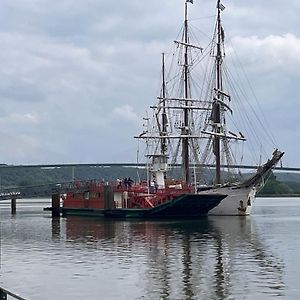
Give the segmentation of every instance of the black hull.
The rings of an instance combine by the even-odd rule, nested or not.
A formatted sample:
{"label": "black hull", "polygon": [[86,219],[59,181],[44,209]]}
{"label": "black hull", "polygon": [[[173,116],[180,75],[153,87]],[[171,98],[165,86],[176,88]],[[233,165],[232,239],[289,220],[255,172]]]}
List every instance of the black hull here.
{"label": "black hull", "polygon": [[220,203],[227,195],[219,194],[207,194],[203,195],[199,194],[185,194],[164,203],[153,208],[145,209],[128,208],[104,209],[95,209],[73,208],[62,208],[63,215],[72,215],[89,216],[109,218],[123,218],[162,219],[182,219],[195,218],[206,215],[209,211]]}

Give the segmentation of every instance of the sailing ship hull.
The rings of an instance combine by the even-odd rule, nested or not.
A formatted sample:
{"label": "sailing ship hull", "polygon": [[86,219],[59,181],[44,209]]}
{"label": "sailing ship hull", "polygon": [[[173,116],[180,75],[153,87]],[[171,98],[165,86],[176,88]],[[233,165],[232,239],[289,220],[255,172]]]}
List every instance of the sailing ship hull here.
{"label": "sailing ship hull", "polygon": [[222,187],[218,188],[199,192],[201,195],[217,193],[215,194],[222,194],[227,195],[217,206],[213,208],[209,211],[208,215],[225,216],[243,216],[250,215],[255,201],[256,189],[255,187]]}
{"label": "sailing ship hull", "polygon": [[137,185],[132,188],[126,189],[121,189],[115,186],[110,186],[94,183],[87,187],[84,190],[73,193],[67,193],[64,199],[61,211],[63,215],[73,215],[88,216],[110,218],[134,218],[151,219],[155,218],[166,219],[170,218],[179,219],[195,218],[207,215],[209,211],[218,205],[228,195],[217,193],[218,192],[203,194],[193,193],[188,189],[172,189],[158,190],[152,193],[147,193],[144,185]]}
{"label": "sailing ship hull", "polygon": [[185,194],[164,203],[153,208],[149,209],[117,209],[105,210],[103,213],[104,217],[113,218],[133,218],[156,219],[183,219],[196,218],[207,215],[210,210],[220,204],[220,203],[227,195],[217,194],[218,193],[210,195],[190,194]]}

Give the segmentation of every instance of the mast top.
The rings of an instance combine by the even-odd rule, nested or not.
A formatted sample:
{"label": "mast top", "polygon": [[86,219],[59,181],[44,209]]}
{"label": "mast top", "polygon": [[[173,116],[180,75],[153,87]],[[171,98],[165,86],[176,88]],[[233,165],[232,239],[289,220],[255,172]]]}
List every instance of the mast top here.
{"label": "mast top", "polygon": [[217,8],[219,12],[222,11],[224,11],[226,7],[221,3],[221,0],[218,0],[217,3]]}

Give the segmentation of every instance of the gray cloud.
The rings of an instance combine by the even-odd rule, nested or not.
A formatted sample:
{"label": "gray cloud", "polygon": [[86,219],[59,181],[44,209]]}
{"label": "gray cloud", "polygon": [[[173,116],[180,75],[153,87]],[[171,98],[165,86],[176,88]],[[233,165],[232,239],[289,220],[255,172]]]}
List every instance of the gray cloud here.
{"label": "gray cloud", "polygon": [[[159,89],[160,53],[168,48],[168,42],[174,40],[181,26],[183,1],[119,1],[113,4],[109,1],[97,0],[74,1],[70,0],[55,1],[43,0],[3,0],[0,4],[0,96],[1,110],[0,115],[1,139],[7,141],[0,146],[1,161],[5,163],[25,163],[135,161],[136,142],[131,138],[139,132],[139,122],[148,106],[154,102]],[[263,99],[261,106],[268,116],[281,146],[288,152],[287,163],[300,165],[295,148],[289,141],[297,129],[297,104],[299,75],[299,33],[297,15],[299,4],[297,0],[289,0],[284,6],[278,1],[267,3],[259,1],[223,1],[227,8],[224,12],[224,22],[226,26],[226,35],[244,63],[259,99]],[[192,25],[198,28],[200,42],[207,43],[204,32],[211,32],[215,2],[210,0],[195,0],[191,10]],[[282,122],[282,116],[290,116]]]}

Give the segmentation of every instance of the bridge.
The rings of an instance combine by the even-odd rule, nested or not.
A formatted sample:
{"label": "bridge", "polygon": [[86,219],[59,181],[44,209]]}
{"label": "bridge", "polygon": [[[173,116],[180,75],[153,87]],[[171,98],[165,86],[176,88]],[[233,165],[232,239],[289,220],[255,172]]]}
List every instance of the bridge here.
{"label": "bridge", "polygon": [[[0,168],[8,168],[12,169],[19,168],[38,168],[45,169],[50,168],[48,169],[55,168],[65,168],[88,167],[116,167],[114,166],[123,167],[130,167],[145,168],[145,163],[77,163],[71,164],[47,164],[25,165],[27,164],[21,165],[8,165],[4,164],[0,165]],[[222,168],[245,169],[250,170],[256,170],[259,165],[221,165]],[[272,169],[277,171],[296,172],[300,172],[300,167],[276,167]],[[208,164],[196,164],[195,167],[199,167],[214,168],[216,165]],[[169,166],[176,167],[181,167],[181,164],[173,164]]]}

